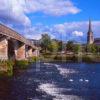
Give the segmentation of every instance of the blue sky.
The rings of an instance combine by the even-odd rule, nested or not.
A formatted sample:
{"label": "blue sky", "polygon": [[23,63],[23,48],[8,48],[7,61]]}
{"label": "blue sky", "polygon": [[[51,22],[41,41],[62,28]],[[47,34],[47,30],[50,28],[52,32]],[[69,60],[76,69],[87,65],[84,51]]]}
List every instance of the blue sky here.
{"label": "blue sky", "polygon": [[100,10],[100,1],[98,0],[97,1],[93,0],[88,0],[84,2],[84,0],[72,0],[75,5],[81,10],[80,12],[74,15],[72,14],[66,15],[66,14],[62,16],[54,16],[50,15],[52,16],[44,15],[43,13],[39,12],[34,14],[30,14],[30,18],[33,19],[34,19],[32,23],[33,23],[33,25],[37,23],[37,22],[40,23],[47,24],[49,25],[62,23],[66,22],[79,21],[86,21],[90,18],[93,20],[97,20],[97,22],[100,18],[100,14],[99,16]]}
{"label": "blue sky", "polygon": [[92,26],[95,38],[96,37],[100,37],[100,28],[99,30],[100,22],[100,16],[99,12],[100,8],[100,0],[85,0],[87,1],[81,0],[2,0],[4,1],[0,1],[0,22],[6,25],[15,30],[27,38],[35,39],[39,39],[41,38],[41,34],[47,33],[48,34],[53,38],[54,38],[66,41],[70,40],[74,40],[80,42],[86,42],[86,37],[88,29],[88,21],[90,17],[92,21]]}

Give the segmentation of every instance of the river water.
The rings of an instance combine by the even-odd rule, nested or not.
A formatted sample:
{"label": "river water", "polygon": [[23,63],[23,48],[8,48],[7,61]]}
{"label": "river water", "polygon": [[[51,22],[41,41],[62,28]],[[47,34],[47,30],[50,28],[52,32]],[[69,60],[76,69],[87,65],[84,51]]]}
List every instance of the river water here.
{"label": "river water", "polygon": [[100,100],[100,63],[90,63],[92,64],[84,63],[67,63],[63,62],[47,63],[40,62],[42,63],[37,62],[36,64],[32,64],[29,69],[25,70],[25,71],[13,76],[12,78],[4,78],[0,79],[0,100]]}

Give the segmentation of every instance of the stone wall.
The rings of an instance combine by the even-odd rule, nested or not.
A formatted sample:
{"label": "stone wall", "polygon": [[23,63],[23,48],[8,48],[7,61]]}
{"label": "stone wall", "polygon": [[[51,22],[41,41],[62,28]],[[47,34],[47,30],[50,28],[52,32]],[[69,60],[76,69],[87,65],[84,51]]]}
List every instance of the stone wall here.
{"label": "stone wall", "polygon": [[8,42],[6,38],[4,37],[2,38],[0,38],[0,59],[3,60],[7,60],[8,58]]}

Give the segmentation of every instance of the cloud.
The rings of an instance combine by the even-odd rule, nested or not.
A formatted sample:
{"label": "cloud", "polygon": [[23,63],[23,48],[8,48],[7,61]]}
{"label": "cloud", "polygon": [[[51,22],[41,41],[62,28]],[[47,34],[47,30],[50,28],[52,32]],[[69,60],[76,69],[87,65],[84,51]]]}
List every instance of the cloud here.
{"label": "cloud", "polygon": [[26,38],[39,40],[40,38],[41,40],[41,35],[44,34],[48,34],[53,40],[55,37],[56,36],[52,34],[50,27],[40,24],[37,24],[32,27],[24,29],[24,33],[23,33]]}
{"label": "cloud", "polygon": [[37,12],[43,12],[41,13],[46,14],[54,16],[60,16],[70,14],[75,14],[79,12],[81,10],[79,9],[75,6],[74,6],[73,2],[70,1],[72,0],[0,0],[0,20],[4,22],[5,23],[16,23],[18,26],[18,24],[20,25],[29,26],[31,25],[31,21],[29,17],[26,15],[29,14]]}
{"label": "cloud", "polygon": [[[21,33],[28,38],[32,38],[39,39],[41,38],[41,34],[46,33],[47,33],[53,38],[62,39],[66,41],[69,40],[73,40],[86,41],[86,37],[88,29],[88,23],[87,21],[79,22],[67,22],[50,26],[39,24],[32,26],[31,21],[28,15],[29,14],[35,15],[33,13],[40,12],[47,15],[57,16],[61,16],[69,14],[76,14],[80,12],[81,10],[75,6],[72,0],[0,0],[0,22],[7,23],[5,24],[11,27],[20,33]],[[100,32],[99,28],[100,24],[100,21],[93,21],[93,28],[94,36],[100,36]]]}
{"label": "cloud", "polygon": [[57,16],[60,16],[68,14],[75,14],[79,12],[80,12],[80,8],[79,10],[76,6],[74,6],[73,2],[70,1],[72,0],[42,0],[44,1],[40,0],[33,0],[29,2],[30,6],[29,9],[30,7],[30,11],[38,12],[42,12],[46,14]]}
{"label": "cloud", "polygon": [[25,26],[29,26],[31,23],[30,19],[26,16],[25,11],[25,7],[22,5],[25,5],[25,0],[1,0],[0,3],[0,17],[1,21],[5,22],[6,23],[15,23],[19,24],[17,23],[24,25]]}
{"label": "cloud", "polygon": [[72,34],[76,36],[83,36],[83,32],[77,31],[73,31]]}
{"label": "cloud", "polygon": [[[47,15],[56,16],[61,16],[69,14],[75,14],[81,11],[80,10],[80,9],[76,7],[72,1],[70,0],[0,0],[0,22],[1,22],[11,27],[20,33],[21,33],[28,38],[34,38],[38,39],[41,38],[41,34],[44,33],[48,33],[53,38],[55,38],[55,34],[52,34],[52,32],[60,31],[58,32],[62,34],[65,33],[66,33],[66,28],[62,25],[57,26],[55,25],[51,27],[42,25],[38,25],[32,26],[31,21],[28,15],[28,14],[32,14],[32,15],[37,12],[40,12]],[[33,35],[34,33],[34,37]]]}
{"label": "cloud", "polygon": [[[29,29],[26,29],[25,33],[27,33],[25,36],[27,36],[28,33],[28,35],[28,37],[33,38],[40,39],[41,35],[41,34],[46,33],[47,33],[53,38],[54,38],[66,41],[70,40],[74,40],[80,42],[86,42],[87,35],[88,29],[88,22],[86,21],[82,21],[84,22],[71,22],[67,23],[67,22],[62,24],[58,24],[50,26],[46,26],[41,24],[36,25]],[[100,21],[93,21],[92,24],[92,29],[94,33],[94,37],[98,36],[99,37],[100,37],[100,33],[99,35],[100,31],[99,27],[100,25]]]}

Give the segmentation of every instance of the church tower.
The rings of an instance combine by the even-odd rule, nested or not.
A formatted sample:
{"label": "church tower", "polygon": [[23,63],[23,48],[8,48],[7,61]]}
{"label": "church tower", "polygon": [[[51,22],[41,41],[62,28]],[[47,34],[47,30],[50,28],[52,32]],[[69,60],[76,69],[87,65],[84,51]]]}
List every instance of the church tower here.
{"label": "church tower", "polygon": [[94,40],[94,38],[92,30],[91,20],[89,20],[89,29],[87,35],[87,44],[93,44]]}

